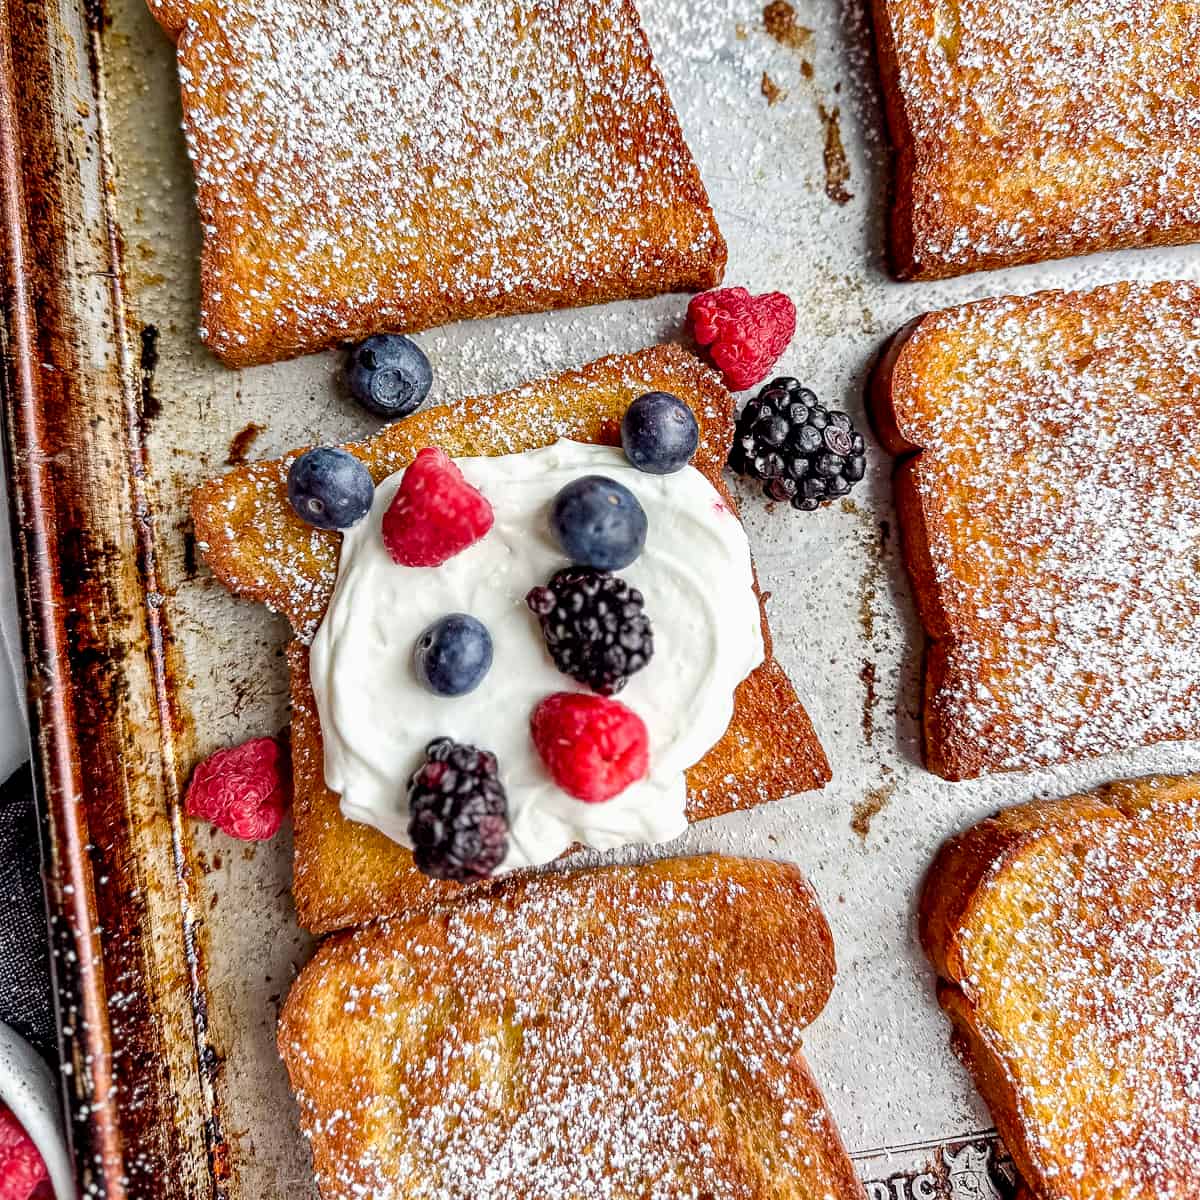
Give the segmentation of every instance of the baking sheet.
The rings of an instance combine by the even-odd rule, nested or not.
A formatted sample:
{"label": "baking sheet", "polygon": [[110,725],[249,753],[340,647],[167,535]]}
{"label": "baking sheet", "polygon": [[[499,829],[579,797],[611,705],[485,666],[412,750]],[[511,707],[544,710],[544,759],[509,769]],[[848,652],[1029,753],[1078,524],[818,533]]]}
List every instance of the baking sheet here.
{"label": "baking sheet", "polygon": [[[867,477],[849,500],[812,515],[772,511],[748,488],[740,495],[782,663],[794,679],[830,757],[835,779],[824,791],[695,827],[670,850],[714,850],[791,859],[804,867],[822,897],[838,947],[839,986],[806,1040],[807,1053],[875,1200],[1009,1195],[1012,1175],[967,1076],[953,1056],[914,931],[914,890],[943,837],[1003,804],[1145,772],[1200,770],[1200,745],[1173,745],[1064,768],[960,784],[945,784],[918,765],[918,682],[921,640],[899,558],[887,457],[872,446]],[[800,310],[798,334],[779,367],[863,421],[861,392],[870,357],[889,333],[920,311],[986,295],[1129,278],[1200,277],[1200,253],[1190,248],[1123,253],[932,284],[895,284],[882,269],[886,158],[865,9],[854,1],[794,0],[795,23],[765,20],[761,5],[743,0],[640,0],[644,18],[731,249],[727,282],[791,294]],[[219,366],[197,341],[199,234],[182,134],[173,49],[140,0],[111,0],[95,29],[131,346],[139,352],[146,501],[156,534],[158,580],[148,601],[163,614],[172,639],[165,678],[175,710],[169,758],[179,784],[197,758],[222,745],[279,729],[288,720],[283,621],[229,596],[199,563],[186,518],[189,489],[236,458],[270,456],[315,440],[360,436],[375,427],[337,388],[333,354],[234,373]],[[204,1095],[221,1124],[184,1195],[316,1195],[273,1036],[277,1008],[311,947],[291,917],[289,839],[243,848],[204,826],[183,824],[178,835],[188,883],[175,898],[198,943],[204,1011],[198,1054],[209,1056]],[[420,337],[435,369],[435,400],[492,391],[612,353],[680,336],[686,300],[664,296],[652,301],[449,327]],[[196,1158],[196,1139],[184,1139],[179,1154]],[[173,919],[167,902],[153,919]]]}

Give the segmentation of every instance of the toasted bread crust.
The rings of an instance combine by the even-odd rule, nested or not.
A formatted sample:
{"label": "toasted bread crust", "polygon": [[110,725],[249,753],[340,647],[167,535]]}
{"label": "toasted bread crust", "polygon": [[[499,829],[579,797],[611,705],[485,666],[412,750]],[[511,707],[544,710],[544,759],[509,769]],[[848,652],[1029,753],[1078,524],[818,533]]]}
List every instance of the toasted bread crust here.
{"label": "toasted bread crust", "polygon": [[900,458],[894,482],[905,561],[925,633],[924,750],[927,767],[948,780],[1075,759],[1159,741],[1199,737],[1200,666],[1200,581],[1183,565],[1200,550],[1200,453],[1186,432],[1200,415],[1200,374],[1190,348],[1200,311],[1200,291],[1186,282],[999,298],[927,315],[906,326],[885,348],[870,381],[868,404],[880,441]]}
{"label": "toasted bread crust", "polygon": [[1094,793],[1010,808],[949,840],[939,852],[924,885],[919,910],[920,939],[939,977],[938,998],[954,1026],[955,1038],[1022,1176],[1043,1200],[1191,1197],[1200,1186],[1200,933],[1194,923],[1200,899],[1200,777],[1152,777],[1107,785]]}
{"label": "toasted bread crust", "polygon": [[800,1197],[862,1198],[862,1190],[800,1050],[800,1032],[821,1010],[833,985],[834,963],[830,933],[810,888],[793,867],[706,855],[624,867],[505,879],[456,902],[418,911],[327,941],[294,984],[281,1017],[278,1042],[295,1090],[324,1200],[380,1194],[448,1200],[485,1194],[509,1200],[544,1200],[602,1194],[616,1200],[688,1194],[796,1200]]}
{"label": "toasted bread crust", "polygon": [[[293,714],[293,768],[295,787],[295,897],[300,924],[314,932],[325,932],[404,910],[417,900],[451,894],[459,886],[431,881],[414,869],[410,853],[375,830],[342,817],[336,796],[325,787],[321,734],[309,683],[307,643],[319,624],[335,580],[340,538],[305,525],[286,500],[286,475],[294,454],[283,459],[244,465],[197,488],[191,505],[198,546],[215,574],[232,591],[285,613],[300,637],[289,649]],[[682,397],[693,407],[701,427],[701,443],[694,461],[737,513],[720,473],[732,435],[733,401],[712,372],[677,346],[661,346],[638,354],[604,359],[572,372],[499,395],[425,410],[348,449],[366,463],[377,481],[406,465],[424,445],[438,445],[457,456],[516,452],[548,444],[560,437],[619,445],[619,421],[630,401],[647,390],[666,390]],[[694,821],[822,786],[830,777],[829,765],[805,710],[773,655],[764,611],[763,628],[767,659],[737,688],[733,720],[720,742],[688,772],[688,819]]]}
{"label": "toasted bread crust", "polygon": [[1186,1],[1136,0],[1116,6],[1046,0],[872,0],[879,65],[889,132],[896,152],[890,250],[893,271],[901,279],[931,279],[1100,250],[1191,242],[1200,238],[1200,155],[1188,131],[1200,115],[1194,68],[1200,52],[1200,13]]}
{"label": "toasted bread crust", "polygon": [[381,11],[359,0],[193,0],[151,0],[151,8],[177,43],[186,128],[203,228],[201,337],[226,364],[240,367],[304,354],[381,330],[414,331],[462,319],[527,312],[712,287],[723,274],[727,251],[632,0],[592,0],[568,6],[540,0],[440,5],[408,0]]}

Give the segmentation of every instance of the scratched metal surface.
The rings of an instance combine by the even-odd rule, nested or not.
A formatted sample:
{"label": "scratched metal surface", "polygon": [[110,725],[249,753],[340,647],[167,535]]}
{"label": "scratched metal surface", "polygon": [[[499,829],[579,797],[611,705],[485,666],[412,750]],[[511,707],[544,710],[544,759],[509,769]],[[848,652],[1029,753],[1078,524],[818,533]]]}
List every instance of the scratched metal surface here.
{"label": "scratched metal surface", "polygon": [[[853,500],[809,516],[773,512],[744,490],[744,514],[770,607],[779,658],[795,681],[832,760],[835,779],[824,791],[694,828],[677,847],[782,856],[802,864],[824,899],[839,948],[840,985],[808,1038],[808,1052],[849,1143],[871,1180],[893,1172],[881,1149],[902,1146],[905,1164],[927,1143],[988,1128],[989,1120],[949,1048],[913,930],[914,890],[939,840],[999,805],[1150,770],[1200,769],[1200,746],[1178,745],[1042,772],[949,786],[921,770],[917,759],[919,635],[899,561],[886,457],[877,451]],[[1132,252],[928,285],[889,282],[881,260],[886,158],[864,14],[855,1],[796,0],[796,28],[769,27],[755,0],[641,0],[644,17],[731,248],[728,282],[789,292],[800,309],[799,333],[780,366],[859,419],[866,366],[884,337],[917,312],[978,296],[1131,277],[1200,276],[1196,249]],[[181,778],[200,755],[251,735],[273,732],[287,722],[283,622],[226,594],[197,561],[185,520],[189,489],[240,453],[267,457],[315,439],[349,439],[374,427],[338,392],[334,355],[234,373],[212,361],[196,339],[198,232],[182,135],[172,49],[139,0],[110,0],[101,37],[101,60],[130,321],[143,335],[147,485],[158,542],[161,601],[173,638],[170,679],[179,714],[173,748]],[[184,829],[184,853],[194,868],[208,996],[206,1033],[214,1051],[213,1095],[229,1150],[220,1170],[237,1196],[306,1195],[310,1170],[272,1038],[276,1012],[310,945],[295,927],[289,898],[290,842],[245,849],[200,826]],[[436,397],[483,393],[617,351],[680,335],[685,301],[665,296],[654,301],[446,328],[420,338],[436,367]]]}

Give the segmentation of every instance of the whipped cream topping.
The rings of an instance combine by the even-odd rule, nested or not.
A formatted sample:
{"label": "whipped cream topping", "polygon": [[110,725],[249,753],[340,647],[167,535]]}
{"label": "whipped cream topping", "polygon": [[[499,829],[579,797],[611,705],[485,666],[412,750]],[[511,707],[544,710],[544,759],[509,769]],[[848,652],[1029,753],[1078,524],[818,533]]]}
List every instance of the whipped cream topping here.
{"label": "whipped cream topping", "polygon": [[[549,862],[577,841],[596,848],[672,839],[686,828],[684,772],[720,740],[732,717],[735,688],[765,657],[749,548],[743,528],[709,481],[692,466],[668,477],[640,473],[617,448],[561,441],[552,446],[520,454],[455,460],[467,480],[488,498],[496,520],[487,536],[438,568],[410,568],[394,564],[384,546],[380,525],[403,477],[400,471],[378,484],[371,513],[343,536],[336,587],[311,649],[310,671],[324,741],[326,784],[341,796],[341,812],[409,846],[407,788],[430,740],[443,735],[493,752],[508,796],[511,846],[500,870]],[[649,734],[650,774],[607,802],[589,805],[558,789],[539,758],[528,728],[532,711],[551,692],[588,690],[557,670],[524,596],[568,563],[548,530],[551,500],[565,484],[589,472],[603,474],[629,487],[646,511],[650,528],[643,554],[619,575],[643,593],[655,640],[655,656],[616,697],[643,718]],[[494,643],[494,665],[475,692],[459,697],[434,696],[417,681],[412,662],[413,645],[428,623],[451,612],[467,612],[487,625]]]}

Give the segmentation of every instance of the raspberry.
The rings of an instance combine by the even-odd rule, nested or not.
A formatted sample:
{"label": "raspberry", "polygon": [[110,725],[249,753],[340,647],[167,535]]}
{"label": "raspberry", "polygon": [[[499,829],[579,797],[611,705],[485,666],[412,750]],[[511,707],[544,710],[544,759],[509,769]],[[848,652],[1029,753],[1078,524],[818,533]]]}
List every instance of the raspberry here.
{"label": "raspberry", "polygon": [[725,384],[730,390],[741,391],[756,385],[766,377],[793,337],[796,326],[796,312],[794,304],[785,294],[776,292],[753,297],[745,288],[735,287],[707,292],[692,299],[688,309],[688,319],[698,344],[708,347],[712,363],[722,371]]}
{"label": "raspberry", "polygon": [[389,554],[397,564],[413,567],[438,566],[479,540],[491,529],[494,519],[493,510],[486,498],[466,481],[460,470],[440,448],[425,448],[405,471],[398,491],[382,520],[382,535]]}
{"label": "raspberry", "polygon": [[531,723],[532,737],[542,759],[556,784],[570,795],[589,803],[599,803],[611,799],[631,784],[645,777],[649,767],[648,736],[644,721],[628,707],[610,698],[576,693],[555,693],[543,700],[534,712]]}
{"label": "raspberry", "polygon": [[31,1200],[36,1195],[50,1195],[48,1187],[44,1191],[42,1185],[48,1185],[48,1174],[42,1157],[28,1134],[7,1107],[0,1103],[0,1200]]}
{"label": "raspberry", "polygon": [[216,752],[196,767],[187,792],[186,809],[188,815],[208,820],[232,837],[250,841],[271,839],[278,830],[288,803],[289,788],[280,744],[272,737],[259,737],[237,746]]}

